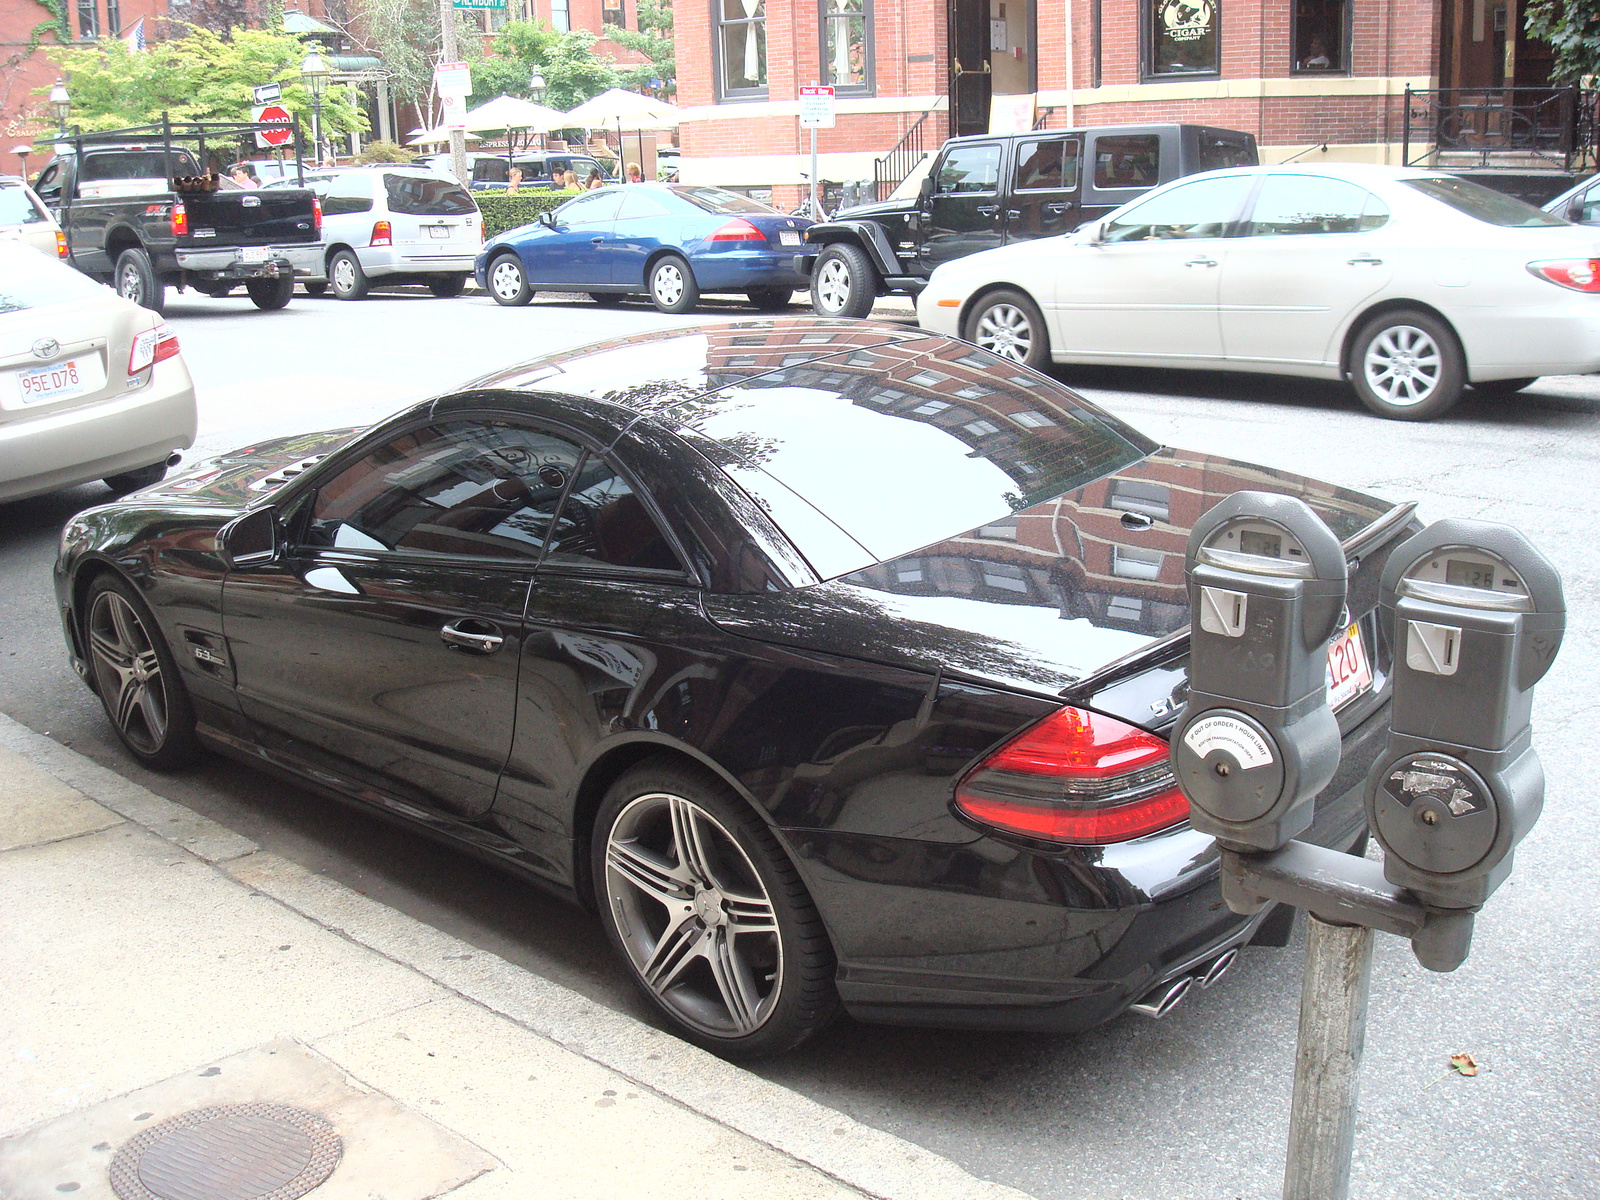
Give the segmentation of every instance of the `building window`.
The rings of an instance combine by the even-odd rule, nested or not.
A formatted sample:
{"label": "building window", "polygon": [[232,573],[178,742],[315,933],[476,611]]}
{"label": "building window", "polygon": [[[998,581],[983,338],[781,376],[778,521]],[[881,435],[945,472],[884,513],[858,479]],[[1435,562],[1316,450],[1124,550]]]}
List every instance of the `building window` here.
{"label": "building window", "polygon": [[1349,73],[1349,0],[1297,0],[1294,11],[1292,35],[1293,55],[1292,70],[1297,73]]}
{"label": "building window", "polygon": [[767,55],[765,21],[765,0],[713,0],[719,11],[716,48],[718,53],[720,93],[721,98],[765,97],[767,92]]}
{"label": "building window", "polygon": [[626,28],[625,12],[622,0],[603,0],[602,11],[602,22],[607,26],[618,28]]}
{"label": "building window", "polygon": [[560,32],[569,32],[571,29],[569,0],[551,0],[551,25],[554,30]]}
{"label": "building window", "polygon": [[1220,0],[1144,0],[1147,52],[1146,77],[1213,75],[1220,73]]}
{"label": "building window", "polygon": [[107,0],[106,8],[107,18],[107,36],[116,37],[122,37],[122,32],[120,21],[120,9],[119,0]]}
{"label": "building window", "polygon": [[78,9],[80,38],[84,40],[92,40],[98,37],[99,33],[97,0],[79,0]]}
{"label": "building window", "polygon": [[819,11],[821,23],[823,82],[834,86],[839,92],[870,93],[873,87],[872,66],[874,32],[871,0],[821,0]]}

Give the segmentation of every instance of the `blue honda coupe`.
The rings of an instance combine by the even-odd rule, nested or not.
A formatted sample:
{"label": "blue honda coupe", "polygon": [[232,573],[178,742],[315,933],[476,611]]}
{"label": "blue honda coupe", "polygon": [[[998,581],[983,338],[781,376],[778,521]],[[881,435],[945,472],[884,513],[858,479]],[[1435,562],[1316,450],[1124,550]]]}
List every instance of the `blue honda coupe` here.
{"label": "blue honda coupe", "polygon": [[533,223],[498,235],[486,243],[475,264],[476,281],[502,306],[526,305],[536,291],[586,292],[599,304],[615,305],[627,294],[645,293],[665,313],[688,313],[703,293],[742,293],[761,311],[781,310],[807,281],[794,271],[794,257],[802,250],[810,220],[787,216],[750,198],[709,186],[648,183],[607,187],[583,193]]}

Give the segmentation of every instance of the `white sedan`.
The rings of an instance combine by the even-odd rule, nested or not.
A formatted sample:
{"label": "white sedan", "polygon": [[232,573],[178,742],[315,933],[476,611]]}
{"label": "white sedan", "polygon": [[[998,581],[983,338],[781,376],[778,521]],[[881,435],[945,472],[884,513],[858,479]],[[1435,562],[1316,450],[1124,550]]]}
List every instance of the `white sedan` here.
{"label": "white sedan", "polygon": [[1381,416],[1410,420],[1432,419],[1452,407],[1466,387],[1506,396],[1543,375],[1600,372],[1600,233],[1452,175],[1403,168],[1289,166],[1216,171],[1176,181],[1067,236],[984,251],[939,267],[916,302],[921,325],[1039,368],[1052,361],[1253,371],[1348,380],[1367,407]]}
{"label": "white sedan", "polygon": [[177,450],[192,445],[198,420],[192,381],[179,353],[176,335],[158,315],[123,298],[109,288],[20,242],[0,240],[0,502],[24,498],[99,479],[121,493],[161,480]]}

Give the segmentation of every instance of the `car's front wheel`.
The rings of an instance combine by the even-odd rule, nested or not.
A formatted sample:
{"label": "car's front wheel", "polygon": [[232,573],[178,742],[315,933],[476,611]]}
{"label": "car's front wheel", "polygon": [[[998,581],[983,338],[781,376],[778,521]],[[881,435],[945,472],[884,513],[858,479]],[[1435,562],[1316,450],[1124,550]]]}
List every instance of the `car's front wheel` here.
{"label": "car's front wheel", "polygon": [[123,251],[117,258],[114,270],[116,291],[123,298],[157,313],[164,312],[165,296],[165,287],[156,273],[147,253],[143,249],[133,248]]}
{"label": "car's front wheel", "polygon": [[328,263],[328,274],[333,296],[338,300],[353,301],[364,299],[370,290],[370,281],[354,252],[349,250],[341,250],[334,254]]}
{"label": "car's front wheel", "polygon": [[1400,310],[1379,315],[1361,328],[1351,346],[1349,379],[1362,403],[1372,412],[1389,419],[1420,421],[1440,416],[1458,402],[1465,384],[1465,359],[1454,331],[1438,319],[1422,311]]}
{"label": "car's front wheel", "polygon": [[621,306],[625,298],[624,293],[595,292],[589,294],[590,299],[600,307],[613,308]]}
{"label": "car's front wheel", "polygon": [[651,268],[648,280],[650,298],[660,312],[671,314],[683,314],[693,310],[699,298],[699,288],[687,260],[675,255],[667,255],[658,260]]}
{"label": "car's front wheel", "polygon": [[503,306],[522,306],[528,304],[533,295],[522,261],[514,252],[507,252],[498,256],[488,265],[487,278],[490,294],[497,303]]}
{"label": "car's front wheel", "polygon": [[328,289],[328,283],[325,281],[309,281],[302,284],[305,292],[308,297],[316,298],[324,295]]}
{"label": "car's front wheel", "polygon": [[820,254],[814,267],[810,292],[813,309],[817,316],[833,318],[865,318],[870,312],[877,295],[877,275],[871,263],[859,247],[846,243],[835,243]]}
{"label": "car's front wheel", "polygon": [[151,612],[131,586],[120,577],[108,574],[99,576],[87,590],[83,630],[95,688],[121,741],[145,766],[159,770],[175,769],[192,761],[198,749],[193,709],[171,654]]}
{"label": "car's front wheel", "polygon": [[1051,362],[1048,334],[1040,311],[1030,298],[1018,291],[1000,290],[984,296],[973,305],[964,323],[963,336],[972,343],[999,356],[1042,370]]}
{"label": "car's front wheel", "polygon": [[823,1027],[838,1012],[834,957],[822,922],[799,875],[764,822],[730,790],[712,778],[673,760],[650,760],[630,769],[608,791],[597,818],[591,857],[596,898],[609,938],[622,956],[636,984],[677,1033],[709,1050],[733,1058],[755,1058],[791,1049]]}

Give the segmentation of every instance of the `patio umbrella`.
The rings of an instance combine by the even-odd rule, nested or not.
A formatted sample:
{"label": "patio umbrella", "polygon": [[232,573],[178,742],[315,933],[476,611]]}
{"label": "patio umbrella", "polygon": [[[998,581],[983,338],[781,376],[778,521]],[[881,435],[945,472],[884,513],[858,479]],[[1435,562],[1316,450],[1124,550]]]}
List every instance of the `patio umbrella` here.
{"label": "patio umbrella", "polygon": [[612,88],[579,105],[565,115],[565,124],[572,127],[593,128],[615,125],[618,130],[649,130],[676,127],[679,123],[679,110],[674,106],[649,96],[617,88]]}
{"label": "patio umbrella", "polygon": [[[418,128],[411,131],[409,145],[417,146],[435,145],[449,143],[449,132],[443,125],[429,129]],[[479,135],[469,132],[464,135],[467,140],[481,140]]]}

